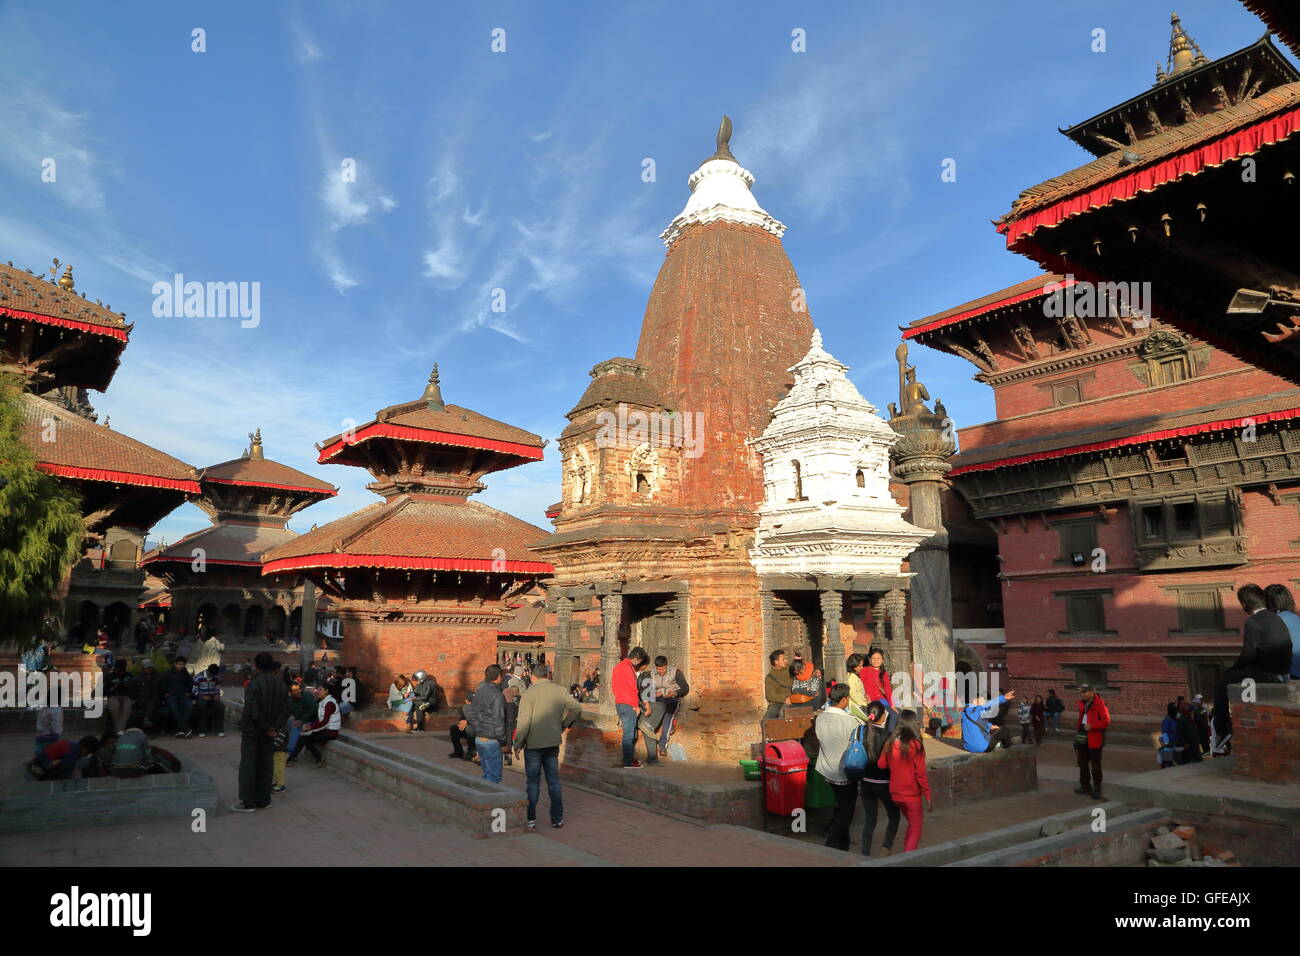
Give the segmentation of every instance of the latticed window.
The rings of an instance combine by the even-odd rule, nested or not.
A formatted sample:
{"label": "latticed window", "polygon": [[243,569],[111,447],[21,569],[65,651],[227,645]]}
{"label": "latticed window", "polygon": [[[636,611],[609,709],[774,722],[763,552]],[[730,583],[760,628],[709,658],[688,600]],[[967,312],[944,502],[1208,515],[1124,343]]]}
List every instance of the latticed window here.
{"label": "latticed window", "polygon": [[1220,591],[1216,589],[1204,589],[1202,590],[1178,590],[1178,605],[1180,630],[1184,632],[1223,632],[1223,611]]}

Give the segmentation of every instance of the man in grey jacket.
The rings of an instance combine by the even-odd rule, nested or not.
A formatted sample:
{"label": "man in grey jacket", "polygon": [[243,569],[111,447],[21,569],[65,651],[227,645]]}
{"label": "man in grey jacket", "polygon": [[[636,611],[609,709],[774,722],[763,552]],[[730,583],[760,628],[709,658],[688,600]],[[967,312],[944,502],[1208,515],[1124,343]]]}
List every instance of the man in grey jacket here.
{"label": "man in grey jacket", "polygon": [[475,744],[484,779],[497,783],[501,783],[503,766],[503,747],[508,744],[506,737],[506,703],[501,689],[502,668],[494,662],[485,669],[485,679],[476,690],[472,701],[465,710],[465,716],[475,729]]}
{"label": "man in grey jacket", "polygon": [[558,755],[563,732],[575,722],[581,711],[579,706],[568,693],[550,680],[550,668],[545,664],[535,664],[532,670],[533,681],[520,700],[514,746],[516,753],[523,752],[528,802],[527,821],[530,829],[534,828],[542,772],[546,775],[551,825],[557,829],[563,826],[563,805],[559,778]]}

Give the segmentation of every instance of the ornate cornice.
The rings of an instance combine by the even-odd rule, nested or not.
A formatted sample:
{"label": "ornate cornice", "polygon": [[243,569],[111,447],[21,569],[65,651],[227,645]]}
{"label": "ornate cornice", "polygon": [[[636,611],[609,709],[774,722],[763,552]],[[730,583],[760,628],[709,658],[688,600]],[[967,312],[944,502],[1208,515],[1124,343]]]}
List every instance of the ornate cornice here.
{"label": "ornate cornice", "polygon": [[1119,357],[1136,354],[1143,340],[1137,339],[1127,339],[1105,347],[1088,351],[1067,353],[997,372],[979,372],[974,378],[995,387],[1026,379],[1084,368],[1091,365],[1109,361]]}

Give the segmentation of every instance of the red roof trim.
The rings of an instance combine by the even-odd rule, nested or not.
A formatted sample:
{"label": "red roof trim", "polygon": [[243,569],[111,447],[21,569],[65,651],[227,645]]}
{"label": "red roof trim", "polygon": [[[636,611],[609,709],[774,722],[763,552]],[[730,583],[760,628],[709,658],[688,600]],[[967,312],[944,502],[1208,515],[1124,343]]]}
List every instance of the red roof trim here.
{"label": "red roof trim", "polygon": [[1300,417],[1300,407],[1290,409],[1253,415],[1247,415],[1219,421],[1164,430],[1027,455],[1013,457],[982,463],[954,467],[949,473],[949,477],[975,472],[1038,461],[1111,449],[1179,437],[1238,427],[1247,420],[1257,424]]}
{"label": "red roof trim", "polygon": [[202,481],[238,486],[261,487],[274,489],[306,492],[329,497],[337,495],[337,489],[331,490],[294,485],[236,479],[217,478],[208,476],[200,476]]}
{"label": "red roof trim", "polygon": [[390,438],[503,452],[532,460],[541,460],[543,455],[540,447],[505,441],[469,436],[429,429],[383,423],[373,423],[359,430],[351,441],[341,438],[320,451],[318,463],[327,463],[350,445],[377,438]]}
{"label": "red roof trim", "polygon": [[550,563],[535,561],[500,561],[492,559],[418,557],[336,553],[323,553],[279,559],[267,562],[263,565],[263,575],[310,568],[338,568],[361,567],[391,568],[409,570],[432,570],[532,574],[552,574],[555,568]]}
{"label": "red roof trim", "polygon": [[118,471],[43,463],[38,463],[37,468],[42,471],[59,477],[108,482],[181,491],[190,494],[201,495],[201,490],[197,482],[190,480],[179,480]]}
{"label": "red roof trim", "polygon": [[1049,286],[1053,292],[1073,285],[1078,282],[1078,278],[1069,278],[1059,282],[1049,283],[1045,282],[1041,288],[1009,297],[919,326],[903,331],[902,338],[907,339],[981,315],[1001,309],[1017,303],[1048,294]]}
{"label": "red roof trim", "polygon": [[1224,135],[1195,148],[1104,183],[1079,194],[1065,198],[1017,219],[1000,222],[996,228],[1007,236],[1007,246],[1014,249],[1018,241],[1043,227],[1054,227],[1067,219],[1096,208],[1132,198],[1141,192],[1150,191],[1168,182],[1258,151],[1265,146],[1282,140],[1300,131],[1300,107]]}
{"label": "red roof trim", "polygon": [[124,328],[105,326],[57,317],[0,306],[0,315],[39,322],[45,324],[74,329],[112,337],[126,343],[128,338],[128,331]]}

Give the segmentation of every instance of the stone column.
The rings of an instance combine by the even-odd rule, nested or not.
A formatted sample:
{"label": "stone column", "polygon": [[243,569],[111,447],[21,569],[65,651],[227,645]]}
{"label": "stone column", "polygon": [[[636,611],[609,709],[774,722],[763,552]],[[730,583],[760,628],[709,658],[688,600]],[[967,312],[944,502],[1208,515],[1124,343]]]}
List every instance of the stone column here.
{"label": "stone column", "polygon": [[891,673],[912,671],[913,649],[909,644],[906,626],[907,593],[899,589],[892,589],[881,599],[881,606],[888,618],[890,641],[887,655],[888,663]]}
{"label": "stone column", "polygon": [[838,590],[824,590],[820,594],[823,630],[823,652],[824,672],[825,678],[843,682],[847,677],[845,649],[841,637],[840,627],[843,610],[843,596]]}
{"label": "stone column", "polygon": [[571,598],[560,596],[555,600],[555,607],[557,620],[555,654],[553,665],[555,683],[566,689],[574,682],[576,676],[572,674],[572,660],[571,632],[574,603]]}
{"label": "stone column", "polygon": [[620,659],[619,630],[623,599],[619,592],[601,596],[601,606],[603,629],[601,659],[600,699],[598,724],[603,729],[615,729],[618,724],[612,688],[612,674]]}
{"label": "stone column", "polygon": [[942,516],[942,494],[951,465],[946,460],[956,449],[950,437],[951,420],[923,413],[891,420],[890,425],[903,436],[893,449],[894,476],[908,486],[912,524],[933,532],[908,556],[909,566],[914,575],[911,583],[912,607],[912,650],[923,671],[949,673],[954,670],[954,648],[952,632],[952,607],[948,539]]}
{"label": "stone column", "polygon": [[[314,583],[309,579],[304,578],[303,585],[303,607],[299,656],[303,673],[306,669],[316,644],[316,589]],[[253,635],[253,640],[263,639],[264,635]],[[265,630],[265,619],[262,626]]]}

